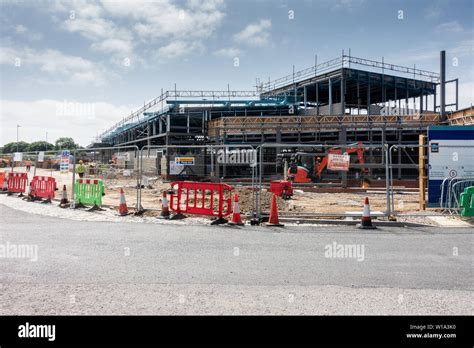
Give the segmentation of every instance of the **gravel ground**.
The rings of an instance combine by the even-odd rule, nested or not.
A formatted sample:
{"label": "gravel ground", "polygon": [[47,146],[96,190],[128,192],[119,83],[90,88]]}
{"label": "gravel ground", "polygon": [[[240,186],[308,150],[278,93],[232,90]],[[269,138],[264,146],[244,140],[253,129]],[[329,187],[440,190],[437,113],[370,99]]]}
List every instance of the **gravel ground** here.
{"label": "gravel ground", "polygon": [[[104,208],[104,211],[98,211],[90,212],[83,209],[65,209],[59,208],[57,204],[43,204],[39,202],[27,202],[15,196],[8,196],[3,193],[0,197],[0,203],[15,209],[32,214],[63,218],[78,221],[97,221],[120,222],[142,223],[165,224],[179,225],[200,224],[209,224],[209,219],[194,217],[189,217],[184,220],[168,220],[158,219],[154,216],[137,216],[131,215],[123,216],[119,216],[116,209]],[[156,212],[152,215],[159,215],[159,212]]]}
{"label": "gravel ground", "polygon": [[223,314],[254,315],[263,314],[312,315],[473,315],[472,291],[432,290],[380,288],[351,288],[336,286],[256,286],[205,284],[46,284],[10,283],[1,286],[0,298],[4,304],[0,311],[1,315],[164,315],[219,315]]}

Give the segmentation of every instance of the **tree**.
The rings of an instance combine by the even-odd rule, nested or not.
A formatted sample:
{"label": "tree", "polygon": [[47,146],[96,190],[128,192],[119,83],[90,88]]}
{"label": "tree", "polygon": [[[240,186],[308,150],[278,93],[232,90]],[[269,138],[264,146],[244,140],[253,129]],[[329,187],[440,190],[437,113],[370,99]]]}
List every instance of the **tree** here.
{"label": "tree", "polygon": [[54,150],[54,145],[45,141],[38,141],[31,143],[28,148],[28,151],[34,152],[39,151],[47,151]]}
{"label": "tree", "polygon": [[[11,142],[11,143],[4,144],[2,153],[12,153],[17,152],[17,142]],[[21,142],[18,142],[18,152],[24,152],[28,151],[29,144],[23,141],[19,141]]]}
{"label": "tree", "polygon": [[69,137],[62,137],[58,139],[57,139],[55,143],[55,148],[58,150],[66,149],[69,150],[75,149],[80,147],[79,145],[75,143],[73,139]]}

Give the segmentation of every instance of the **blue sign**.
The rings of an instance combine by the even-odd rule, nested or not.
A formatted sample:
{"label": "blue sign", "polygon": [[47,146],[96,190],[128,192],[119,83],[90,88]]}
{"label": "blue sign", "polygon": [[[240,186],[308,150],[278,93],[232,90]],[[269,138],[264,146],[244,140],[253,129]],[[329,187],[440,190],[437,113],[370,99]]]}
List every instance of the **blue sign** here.
{"label": "blue sign", "polygon": [[473,159],[474,145],[474,126],[428,126],[428,141],[429,145],[428,158],[428,199],[427,206],[431,208],[440,207],[441,191],[442,184],[445,179],[460,178],[474,178],[474,163]]}

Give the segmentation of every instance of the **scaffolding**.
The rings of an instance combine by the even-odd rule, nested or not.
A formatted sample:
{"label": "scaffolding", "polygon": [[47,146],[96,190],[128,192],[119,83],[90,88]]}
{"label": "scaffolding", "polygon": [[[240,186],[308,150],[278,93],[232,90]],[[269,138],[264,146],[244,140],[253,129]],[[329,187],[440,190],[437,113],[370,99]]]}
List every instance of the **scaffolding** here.
{"label": "scaffolding", "polygon": [[[447,105],[443,99],[437,106],[437,89],[444,75],[434,72],[385,62],[350,56],[343,52],[341,56],[313,66],[268,82],[258,83],[255,90],[191,90],[167,90],[127,116],[99,135],[98,141],[113,145],[158,145],[207,143],[246,142],[255,143],[280,140],[310,142],[324,139],[338,141],[341,134],[355,133],[355,139],[364,131],[370,143],[379,131],[383,133],[382,139],[391,138],[404,142],[404,134],[425,132],[428,125],[446,122],[462,122],[459,117],[441,118],[439,112]],[[427,99],[433,97],[432,105]],[[442,73],[444,62],[441,57]],[[446,82],[457,82],[457,79]]]}

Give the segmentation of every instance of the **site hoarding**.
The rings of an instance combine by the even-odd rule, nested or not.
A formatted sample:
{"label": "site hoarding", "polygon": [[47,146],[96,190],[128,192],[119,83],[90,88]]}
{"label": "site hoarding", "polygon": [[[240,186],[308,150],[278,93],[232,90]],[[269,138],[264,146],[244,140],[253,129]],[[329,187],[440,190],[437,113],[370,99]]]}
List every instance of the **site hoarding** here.
{"label": "site hoarding", "polygon": [[457,179],[470,178],[474,178],[474,126],[429,126],[428,131],[428,207],[440,207],[441,187],[444,179],[459,178]]}

